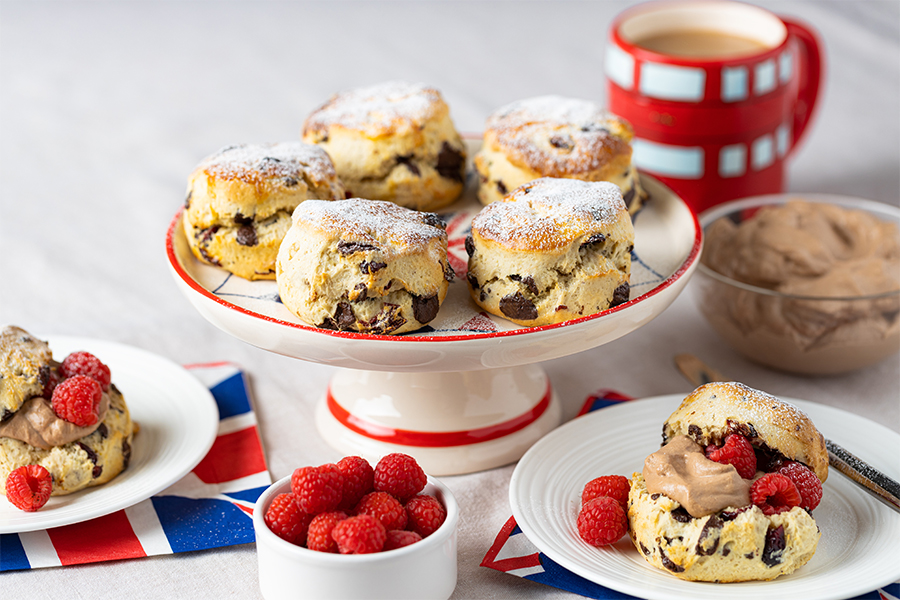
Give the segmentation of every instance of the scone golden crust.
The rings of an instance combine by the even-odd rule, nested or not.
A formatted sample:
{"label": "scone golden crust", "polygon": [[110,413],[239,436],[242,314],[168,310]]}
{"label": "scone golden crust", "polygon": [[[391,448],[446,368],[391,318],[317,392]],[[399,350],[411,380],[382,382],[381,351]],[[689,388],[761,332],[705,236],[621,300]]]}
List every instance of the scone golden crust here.
{"label": "scone golden crust", "polygon": [[809,561],[815,553],[820,533],[812,516],[799,506],[783,513],[767,516],[756,506],[723,511],[692,519],[675,500],[660,494],[649,494],[641,473],[635,473],[632,478],[628,504],[629,532],[637,549],[649,563],[682,579],[694,581],[731,582],[772,579],[792,572]]}
{"label": "scone golden crust", "polygon": [[763,446],[781,453],[787,458],[805,464],[824,482],[828,474],[828,456],[823,437],[806,414],[798,408],[771,395],[736,382],[717,382],[701,386],[688,396],[666,422],[663,429],[664,443],[677,435],[686,435],[704,447],[711,443],[720,444],[727,434],[737,432],[745,436],[756,447]]}
{"label": "scone golden crust", "polygon": [[416,330],[434,319],[453,279],[453,272],[447,258],[447,236],[444,223],[436,214],[411,210],[390,202],[355,198],[334,202],[308,201],[298,206],[293,215],[293,223],[278,253],[276,275],[280,297],[285,306],[301,320],[321,328],[376,334],[398,334]]}
{"label": "scone golden crust", "polygon": [[186,237],[195,256],[199,259],[247,279],[274,279],[274,264],[279,245],[290,225],[290,216],[296,206],[307,199],[339,200],[345,197],[345,190],[327,153],[317,146],[297,141],[273,144],[247,144],[228,147],[202,161],[190,176],[183,220]]}
{"label": "scone golden crust", "polygon": [[593,314],[629,300],[631,260],[634,238],[633,226],[619,187],[609,182],[588,182],[572,179],[540,178],[517,189],[502,200],[485,206],[473,220],[470,236],[466,239],[466,249],[469,255],[467,277],[471,297],[483,310],[525,326],[536,326],[556,323]]}
{"label": "scone golden crust", "polygon": [[464,144],[451,119],[449,109],[438,90],[426,85],[394,81],[339,93],[309,115],[304,124],[302,137],[305,142],[317,144],[326,150],[333,160],[338,173],[348,190],[348,196],[394,202],[405,207],[426,211],[437,210],[455,201],[463,192],[466,154]]}
{"label": "scone golden crust", "polygon": [[46,342],[39,340],[21,328],[14,326],[7,326],[0,333],[0,422],[4,421],[20,408],[27,399],[41,394],[48,378],[53,354]]}
{"label": "scone golden crust", "polygon": [[626,205],[633,214],[640,208],[644,194],[631,160],[633,131],[629,123],[605,111],[597,103],[558,96],[541,96],[511,103],[496,110],[487,118],[483,145],[474,158],[474,165],[480,176],[478,198],[484,205],[500,200],[515,188],[540,177],[572,178],[588,181],[609,181],[620,186]]}

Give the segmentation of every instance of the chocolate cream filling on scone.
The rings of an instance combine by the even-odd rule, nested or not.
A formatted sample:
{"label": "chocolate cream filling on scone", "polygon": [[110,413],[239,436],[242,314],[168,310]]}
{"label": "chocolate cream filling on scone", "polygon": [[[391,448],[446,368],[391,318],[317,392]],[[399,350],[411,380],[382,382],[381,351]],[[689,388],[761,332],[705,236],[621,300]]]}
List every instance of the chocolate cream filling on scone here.
{"label": "chocolate cream filling on scone", "polygon": [[[100,421],[84,428],[57,417],[45,395],[45,387],[51,379],[60,379],[59,363],[54,360],[48,345],[19,327],[8,326],[0,334],[0,396],[24,398],[16,410],[5,409],[0,424],[0,482],[4,482],[12,471],[22,466],[36,464],[47,468],[53,481],[51,496],[63,495],[110,481],[127,467],[131,458],[134,429],[126,403],[120,391],[111,383],[102,396],[99,409]],[[5,493],[4,487],[0,485],[0,493]]]}
{"label": "chocolate cream filling on scone", "polygon": [[490,313],[524,326],[536,326],[561,322],[594,314],[629,300],[631,260],[634,238],[633,226],[618,186],[607,182],[587,182],[571,179],[541,178],[519,188],[502,200],[484,207],[473,220],[471,233],[466,240],[466,249],[469,256],[467,278],[472,298],[478,306]]}
{"label": "chocolate cream filling on scone", "polygon": [[293,224],[286,236],[278,255],[276,276],[281,300],[290,311],[305,322],[320,328],[375,334],[398,334],[416,330],[435,319],[454,275],[447,258],[447,237],[443,220],[434,213],[413,211],[390,202],[354,198],[336,202],[307,201],[298,207],[293,216]]}
{"label": "chocolate cream filling on scone", "polygon": [[464,187],[466,154],[465,147],[450,117],[449,108],[437,89],[427,85],[393,81],[336,94],[307,117],[303,129],[303,140],[320,146],[329,153],[350,197],[390,201],[402,206],[423,211],[433,211],[448,205],[460,196]]}
{"label": "chocolate cream filling on scone", "polygon": [[190,176],[183,222],[186,236],[193,253],[198,259],[250,280],[275,278],[275,260],[279,246],[291,223],[291,214],[298,204],[309,199],[333,200],[345,198],[345,192],[329,156],[320,147],[300,142],[286,142],[275,144],[247,144],[228,147],[202,161]]}
{"label": "chocolate cream filling on scone", "polygon": [[[629,532],[635,545],[649,563],[680,578],[695,581],[726,582],[770,580],[798,569],[813,557],[821,534],[810,509],[798,506],[768,514],[751,501],[752,482],[791,460],[803,464],[822,482],[827,477],[828,459],[823,437],[803,411],[768,394],[735,382],[705,384],[689,395],[663,425],[663,447],[648,457],[642,472],[633,474],[628,504]],[[733,465],[710,461],[704,451],[710,445],[719,446],[730,434],[739,434],[749,441],[756,456],[757,474],[751,479],[743,479]]]}
{"label": "chocolate cream filling on scone", "polygon": [[521,185],[541,177],[570,178],[588,181],[607,181],[617,184],[621,189],[626,206],[631,214],[636,213],[646,196],[640,185],[639,177],[632,163],[632,129],[629,123],[605,111],[598,104],[584,100],[555,96],[541,96],[511,103],[496,110],[487,118],[483,145],[473,160],[480,179],[478,198],[485,205],[499,200]]}

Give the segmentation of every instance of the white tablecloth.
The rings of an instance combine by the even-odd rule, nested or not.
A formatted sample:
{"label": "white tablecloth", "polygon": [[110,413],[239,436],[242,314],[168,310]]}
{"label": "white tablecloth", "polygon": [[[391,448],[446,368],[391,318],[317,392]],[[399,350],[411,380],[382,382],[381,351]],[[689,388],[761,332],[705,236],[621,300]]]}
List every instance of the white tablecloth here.
{"label": "white tablecloth", "polygon": [[[632,2],[149,2],[2,2],[0,12],[0,324],[17,324],[31,331],[107,339],[147,349],[183,364],[225,359],[242,365],[249,375],[271,474],[276,480],[301,465],[335,461],[340,455],[320,439],[312,414],[333,369],[268,353],[223,333],[198,314],[176,288],[165,262],[164,231],[183,201],[187,175],[201,158],[230,143],[296,140],[305,116],[334,92],[393,79],[428,82],[442,90],[459,131],[479,132],[489,111],[512,100],[548,93],[605,101],[602,59],[606,31],[613,17]],[[813,130],[790,165],[789,190],[855,195],[897,205],[900,198],[900,2],[773,2],[758,4],[805,20],[819,30],[827,49],[827,75],[821,108]],[[573,417],[587,395],[602,386],[640,397],[690,391],[671,360],[679,351],[696,353],[736,379],[770,392],[841,407],[900,430],[900,361],[895,357],[860,372],[833,378],[796,377],[753,365],[728,348],[701,318],[691,287],[657,320],[614,343],[543,364],[562,400],[566,419]],[[254,545],[228,549],[84,566],[9,573],[0,576],[3,598],[112,597],[252,598],[258,596]],[[509,516],[508,485],[512,465],[482,473],[444,478],[460,500],[459,579],[454,598],[567,598],[575,596],[478,566],[498,530]]]}

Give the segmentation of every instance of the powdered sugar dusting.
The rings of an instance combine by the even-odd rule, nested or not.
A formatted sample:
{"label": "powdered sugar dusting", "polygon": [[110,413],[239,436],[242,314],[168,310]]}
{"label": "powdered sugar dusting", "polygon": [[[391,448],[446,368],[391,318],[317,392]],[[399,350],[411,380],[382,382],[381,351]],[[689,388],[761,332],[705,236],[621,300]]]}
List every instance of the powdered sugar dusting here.
{"label": "powdered sugar dusting", "polygon": [[784,422],[809,421],[809,418],[806,413],[796,406],[763,391],[752,388],[740,382],[722,382],[713,385],[729,389],[730,392],[739,397],[746,398],[753,398],[754,401],[763,403],[769,407],[774,414]]}
{"label": "powdered sugar dusting", "polygon": [[444,229],[428,224],[429,218],[434,217],[433,213],[425,213],[405,208],[391,202],[354,198],[345,200],[333,201],[309,200],[300,204],[293,214],[294,221],[303,221],[317,228],[335,231],[345,240],[378,242],[385,241],[413,249],[426,246],[437,237],[446,239],[447,235]]}
{"label": "powdered sugar dusting", "polygon": [[556,176],[585,173],[600,170],[617,156],[626,155],[630,159],[631,152],[630,143],[632,135],[630,125],[603,109],[599,104],[585,100],[549,95],[516,101],[498,109],[487,118],[486,128],[498,145],[530,168],[544,175]]}
{"label": "powdered sugar dusting", "polygon": [[496,110],[488,119],[488,125],[493,126],[498,123],[514,127],[534,123],[542,123],[553,126],[576,125],[585,125],[609,120],[610,115],[594,102],[555,95],[549,95],[516,101]]}
{"label": "powdered sugar dusting", "polygon": [[432,87],[419,83],[409,83],[398,81],[392,81],[336,94],[326,103],[310,115],[304,127],[304,131],[313,131],[324,130],[337,123],[345,128],[363,130],[375,135],[403,125],[410,126],[417,126],[428,120],[442,100],[438,91]]}
{"label": "powdered sugar dusting", "polygon": [[481,237],[493,240],[512,248],[531,249],[547,249],[565,247],[587,231],[597,231],[602,225],[607,228],[617,222],[627,210],[619,187],[609,182],[588,182],[571,179],[541,178],[519,188],[503,200],[488,205],[473,219],[472,227]]}
{"label": "powdered sugar dusting", "polygon": [[303,178],[304,174],[314,181],[328,181],[337,177],[332,161],[326,152],[318,146],[299,142],[284,142],[272,144],[244,144],[226,147],[202,161],[198,168],[223,179],[240,179],[256,183],[259,179],[282,178]]}

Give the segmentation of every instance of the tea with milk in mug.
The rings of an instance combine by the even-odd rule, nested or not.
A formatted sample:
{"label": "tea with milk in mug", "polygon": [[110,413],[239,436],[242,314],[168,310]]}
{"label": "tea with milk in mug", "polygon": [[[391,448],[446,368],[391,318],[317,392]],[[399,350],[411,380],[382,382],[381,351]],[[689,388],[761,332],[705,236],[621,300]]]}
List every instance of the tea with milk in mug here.
{"label": "tea with milk in mug", "polygon": [[661,32],[657,32],[649,36],[634,40],[635,44],[645,49],[659,53],[673,56],[699,58],[725,58],[753,54],[765,50],[769,47],[758,40],[714,30],[695,29],[695,30],[682,29]]}

